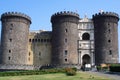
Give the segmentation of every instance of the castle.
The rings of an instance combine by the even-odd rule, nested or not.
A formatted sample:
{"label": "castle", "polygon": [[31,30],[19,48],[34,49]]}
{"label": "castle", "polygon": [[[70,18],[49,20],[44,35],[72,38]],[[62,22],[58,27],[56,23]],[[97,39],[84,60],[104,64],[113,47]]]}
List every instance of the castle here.
{"label": "castle", "polygon": [[64,12],[59,12],[52,15],[51,18],[52,27],[52,31],[45,31],[41,30],[37,31],[29,31],[30,24],[32,23],[30,17],[25,14],[16,12],[11,12],[3,13],[1,16],[2,27],[1,34],[1,40],[0,65],[0,69],[20,69],[30,70],[39,69],[44,66],[45,67],[75,67],[79,68],[83,65],[88,64],[95,65],[99,65],[103,63],[118,63],[118,30],[118,24],[119,18],[118,14],[117,14],[113,12],[100,12],[94,15],[93,15],[92,19],[87,18],[87,16],[83,17],[85,18],[80,18],[78,13],[67,11],[62,11]]}

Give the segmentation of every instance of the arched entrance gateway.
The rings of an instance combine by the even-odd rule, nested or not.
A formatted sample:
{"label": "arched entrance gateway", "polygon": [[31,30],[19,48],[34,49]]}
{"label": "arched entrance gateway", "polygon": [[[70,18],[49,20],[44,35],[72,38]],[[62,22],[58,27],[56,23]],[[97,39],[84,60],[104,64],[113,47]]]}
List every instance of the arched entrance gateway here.
{"label": "arched entrance gateway", "polygon": [[91,59],[89,55],[87,54],[85,54],[82,58],[82,65],[89,64],[91,64]]}

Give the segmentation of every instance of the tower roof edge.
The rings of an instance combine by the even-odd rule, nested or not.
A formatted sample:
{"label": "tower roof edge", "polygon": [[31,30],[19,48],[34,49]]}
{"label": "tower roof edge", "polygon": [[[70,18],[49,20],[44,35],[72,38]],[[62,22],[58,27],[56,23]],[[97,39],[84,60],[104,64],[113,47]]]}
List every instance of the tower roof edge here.
{"label": "tower roof edge", "polygon": [[27,15],[23,13],[19,12],[6,12],[1,15],[1,19],[5,17],[6,17],[10,16],[8,17],[12,16],[16,16],[25,18],[31,22],[31,17],[30,17]]}
{"label": "tower roof edge", "polygon": [[79,14],[75,12],[69,11],[60,11],[62,12],[58,12],[52,15],[51,18],[58,16],[66,16],[66,15],[78,17],[79,19]]}
{"label": "tower roof edge", "polygon": [[111,16],[119,18],[119,15],[117,13],[113,12],[100,12],[95,14],[94,13],[93,18],[97,17],[106,16]]}

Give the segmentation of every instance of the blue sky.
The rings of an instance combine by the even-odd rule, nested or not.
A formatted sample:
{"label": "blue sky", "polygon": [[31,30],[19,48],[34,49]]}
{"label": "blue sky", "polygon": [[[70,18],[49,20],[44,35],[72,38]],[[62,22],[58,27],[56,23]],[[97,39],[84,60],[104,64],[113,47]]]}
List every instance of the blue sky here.
{"label": "blue sky", "polygon": [[[66,10],[67,11],[72,11],[77,12],[80,16],[80,18],[83,18],[86,13],[88,17],[88,18],[92,18],[92,15],[99,12],[99,10],[109,11],[118,13],[120,16],[120,0],[1,0],[0,3],[0,15],[5,12],[11,11],[15,11],[24,13],[28,15],[32,18],[32,23],[30,29],[31,30],[41,30],[39,29],[47,30],[51,30],[51,26],[50,19],[51,15],[57,12]],[[119,37],[119,46],[120,44],[120,28],[119,29],[118,27]],[[120,20],[119,22],[119,27],[120,27]],[[120,52],[120,47],[119,49],[119,54]]]}

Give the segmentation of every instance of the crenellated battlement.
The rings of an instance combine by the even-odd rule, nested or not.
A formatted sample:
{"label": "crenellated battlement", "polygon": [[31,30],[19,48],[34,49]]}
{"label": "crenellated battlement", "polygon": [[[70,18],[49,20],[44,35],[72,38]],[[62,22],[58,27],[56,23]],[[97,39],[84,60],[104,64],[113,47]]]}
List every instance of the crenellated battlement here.
{"label": "crenellated battlement", "polygon": [[79,14],[76,13],[71,11],[60,11],[62,12],[58,12],[54,14],[53,14],[51,18],[58,16],[63,16],[67,15],[72,16],[79,17]]}
{"label": "crenellated battlement", "polygon": [[119,15],[117,13],[113,12],[100,12],[95,14],[94,13],[93,18],[97,17],[106,16],[111,16],[119,18]]}
{"label": "crenellated battlement", "polygon": [[10,17],[14,16],[18,17],[22,17],[30,21],[31,23],[31,18],[25,14],[20,12],[5,12],[7,13],[3,13],[1,16],[1,19],[5,17],[9,17],[12,16]]}
{"label": "crenellated battlement", "polygon": [[51,22],[57,22],[55,21],[60,22],[66,21],[78,23],[79,19],[79,14],[75,13],[76,12],[66,11],[60,11],[62,12],[58,12],[52,15],[51,18]]}

